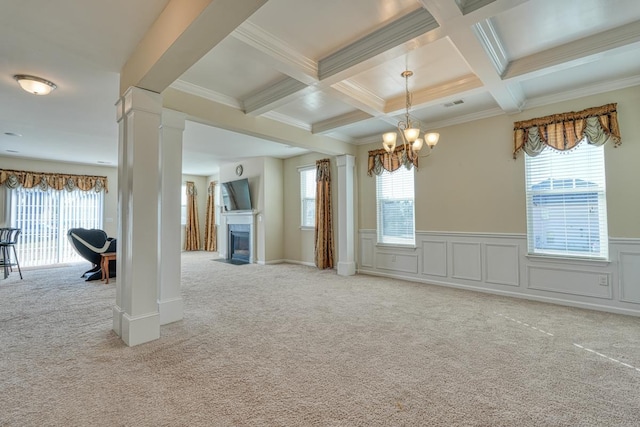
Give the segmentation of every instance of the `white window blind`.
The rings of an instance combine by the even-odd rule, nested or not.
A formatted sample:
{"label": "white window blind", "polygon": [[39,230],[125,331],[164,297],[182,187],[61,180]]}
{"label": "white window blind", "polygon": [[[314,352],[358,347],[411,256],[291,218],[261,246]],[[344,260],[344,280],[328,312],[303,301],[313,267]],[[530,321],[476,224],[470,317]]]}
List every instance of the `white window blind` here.
{"label": "white window blind", "polygon": [[568,152],[560,152],[550,149],[546,149],[536,157],[525,156],[528,236],[528,250],[530,254],[608,259],[608,241],[604,152],[604,146],[594,146],[583,141],[574,149]]}
{"label": "white window blind", "polygon": [[38,266],[80,261],[84,260],[73,248],[68,241],[67,231],[72,228],[102,229],[103,220],[103,192],[98,193],[90,191],[42,191],[36,188],[32,189],[25,189],[21,187],[11,190],[11,226],[22,230],[16,248],[21,266]]}
{"label": "white window blind", "polygon": [[300,174],[301,192],[301,227],[315,227],[315,210],[316,188],[316,167],[310,167],[308,168],[302,168],[299,170]]}
{"label": "white window blind", "polygon": [[378,243],[415,245],[414,196],[414,169],[410,170],[402,167],[392,173],[385,170],[382,174],[376,176],[377,223]]}
{"label": "white window blind", "polygon": [[187,200],[186,189],[186,185],[183,184],[181,187],[181,225],[186,225],[187,219]]}

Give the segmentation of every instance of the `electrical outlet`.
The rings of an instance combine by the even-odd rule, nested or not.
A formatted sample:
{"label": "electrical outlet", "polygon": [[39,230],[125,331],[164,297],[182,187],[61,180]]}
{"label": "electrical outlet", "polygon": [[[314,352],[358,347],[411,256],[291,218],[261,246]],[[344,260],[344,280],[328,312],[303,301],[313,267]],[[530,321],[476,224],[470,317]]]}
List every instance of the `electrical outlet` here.
{"label": "electrical outlet", "polygon": [[608,280],[608,276],[604,275],[600,275],[599,278],[599,285],[602,286],[607,286],[609,285]]}

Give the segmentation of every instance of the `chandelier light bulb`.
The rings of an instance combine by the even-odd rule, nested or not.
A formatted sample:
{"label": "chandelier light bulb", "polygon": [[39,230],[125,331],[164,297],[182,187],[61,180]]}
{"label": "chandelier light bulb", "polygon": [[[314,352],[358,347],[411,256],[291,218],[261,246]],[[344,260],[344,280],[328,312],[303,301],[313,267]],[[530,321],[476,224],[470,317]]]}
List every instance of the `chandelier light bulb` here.
{"label": "chandelier light bulb", "polygon": [[396,132],[390,132],[383,134],[383,147],[387,152],[391,152],[395,150],[396,144],[396,140],[397,136]]}
{"label": "chandelier light bulb", "polygon": [[420,132],[420,128],[409,128],[404,130],[404,133],[406,138],[409,143],[413,143],[419,136]]}
{"label": "chandelier light bulb", "polygon": [[438,143],[439,137],[439,133],[432,132],[425,135],[425,137],[426,141],[430,148],[432,148]]}
{"label": "chandelier light bulb", "polygon": [[423,146],[423,142],[424,142],[422,138],[418,138],[413,142],[412,147],[413,151],[417,152],[421,150]]}

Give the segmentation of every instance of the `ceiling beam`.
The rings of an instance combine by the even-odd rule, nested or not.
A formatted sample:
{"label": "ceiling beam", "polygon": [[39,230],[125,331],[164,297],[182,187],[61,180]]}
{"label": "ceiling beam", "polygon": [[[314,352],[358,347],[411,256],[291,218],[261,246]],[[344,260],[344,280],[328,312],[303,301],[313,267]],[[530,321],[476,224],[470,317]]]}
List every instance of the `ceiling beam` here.
{"label": "ceiling beam", "polygon": [[159,93],[165,89],[188,69],[263,5],[268,0],[193,0],[187,1],[171,0],[138,45],[121,70],[120,83],[120,92],[124,93],[128,88],[133,86]]}
{"label": "ceiling beam", "polygon": [[516,79],[525,77],[529,78],[565,68],[586,63],[596,59],[598,55],[617,49],[626,47],[636,43],[640,42],[640,20],[596,34],[509,62],[503,77],[504,80]]}
{"label": "ceiling beam", "polygon": [[280,122],[263,117],[256,117],[245,114],[241,111],[206,99],[195,95],[182,92],[173,88],[168,88],[163,93],[163,107],[182,112],[191,120],[232,131],[325,154],[330,155],[339,155],[346,154],[355,155],[356,147],[348,143],[320,134],[312,134],[306,130],[284,124]]}
{"label": "ceiling beam", "polygon": [[[455,3],[449,0],[420,0],[421,5],[429,12],[429,30],[417,39],[411,40],[412,48],[416,48],[444,37],[450,37],[450,33],[458,31],[461,27],[465,29],[466,37],[471,39],[476,50],[480,47],[471,26],[478,21],[485,21],[481,28],[487,34],[483,35],[495,53],[490,58],[491,64],[497,63],[504,69],[507,63],[504,50],[488,18],[520,5],[529,0],[478,0],[463,6],[464,13]],[[389,116],[401,113],[405,105],[404,96],[386,102],[368,95],[349,84],[348,79],[332,84],[332,89],[341,94],[343,101],[382,120],[392,123],[394,119]],[[413,107],[418,108],[431,105],[473,93],[485,87],[486,83],[477,75],[472,74],[412,93],[413,99]],[[483,73],[493,89],[492,94],[502,99],[501,105],[511,111],[519,111],[524,102],[524,96],[518,84],[501,82],[496,64]],[[400,52],[396,46],[379,56],[385,60],[409,52],[409,47]],[[361,63],[346,71],[348,73],[358,73]],[[487,63],[482,59],[472,61],[474,64],[486,67]],[[433,26],[431,19],[435,19],[439,26]],[[343,79],[349,76],[339,75]],[[469,64],[474,72],[473,64]]]}
{"label": "ceiling beam", "polygon": [[318,76],[321,81],[348,69],[356,65],[381,54],[392,48],[407,42],[440,26],[427,10],[420,8],[406,15],[367,35],[319,61],[318,66]]}
{"label": "ceiling beam", "polygon": [[250,21],[246,21],[232,32],[232,36],[238,40],[254,48],[261,61],[266,64],[271,66],[282,73],[292,78],[312,86],[318,82],[318,65],[316,61],[303,55],[284,41],[276,37]]}
{"label": "ceiling beam", "polygon": [[[414,49],[427,41],[416,42],[415,39],[439,26],[426,10],[420,8],[399,18],[315,63],[310,59],[299,54],[286,43],[274,37],[254,24],[246,22],[233,33],[234,37],[254,47],[280,65],[277,69],[290,77],[307,85],[315,85],[317,90],[327,89],[333,84],[341,84],[345,80],[358,72],[357,66],[378,57],[378,61],[383,62],[389,59],[390,51],[396,50],[391,55],[395,57],[407,51],[408,47],[397,48],[410,40]],[[264,92],[252,95],[251,99],[245,100],[245,108],[248,113],[256,115],[264,113],[288,102],[295,97],[304,95],[305,86],[288,81],[285,90],[281,88],[266,88]],[[361,96],[357,96],[353,102],[366,110],[376,107]],[[358,91],[353,88],[347,90],[344,85],[332,89],[345,95],[355,95]],[[297,95],[292,90],[295,86],[301,92]],[[376,64],[368,63],[367,68]]]}
{"label": "ceiling beam", "polygon": [[315,90],[316,89],[290,77],[286,78],[253,95],[251,95],[242,100],[243,107],[245,114],[259,115],[276,108]]}
{"label": "ceiling beam", "polygon": [[342,127],[368,119],[373,117],[373,116],[362,111],[358,110],[315,123],[312,126],[312,133],[316,134],[327,133],[336,129]]}

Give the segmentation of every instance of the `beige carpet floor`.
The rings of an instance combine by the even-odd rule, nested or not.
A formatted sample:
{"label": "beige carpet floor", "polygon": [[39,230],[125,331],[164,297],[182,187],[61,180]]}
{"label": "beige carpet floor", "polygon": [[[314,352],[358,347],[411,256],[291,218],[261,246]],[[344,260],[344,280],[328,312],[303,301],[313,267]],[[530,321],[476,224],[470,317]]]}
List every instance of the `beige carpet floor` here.
{"label": "beige carpet floor", "polygon": [[184,253],[182,284],[185,307],[185,320],[161,327],[161,340],[129,348],[111,331],[115,283],[86,282],[79,277],[88,265],[25,271],[22,282],[16,273],[0,283],[0,426],[640,426],[640,318],[603,313],[363,275],[345,277],[301,265],[230,265],[212,261],[213,253]]}

